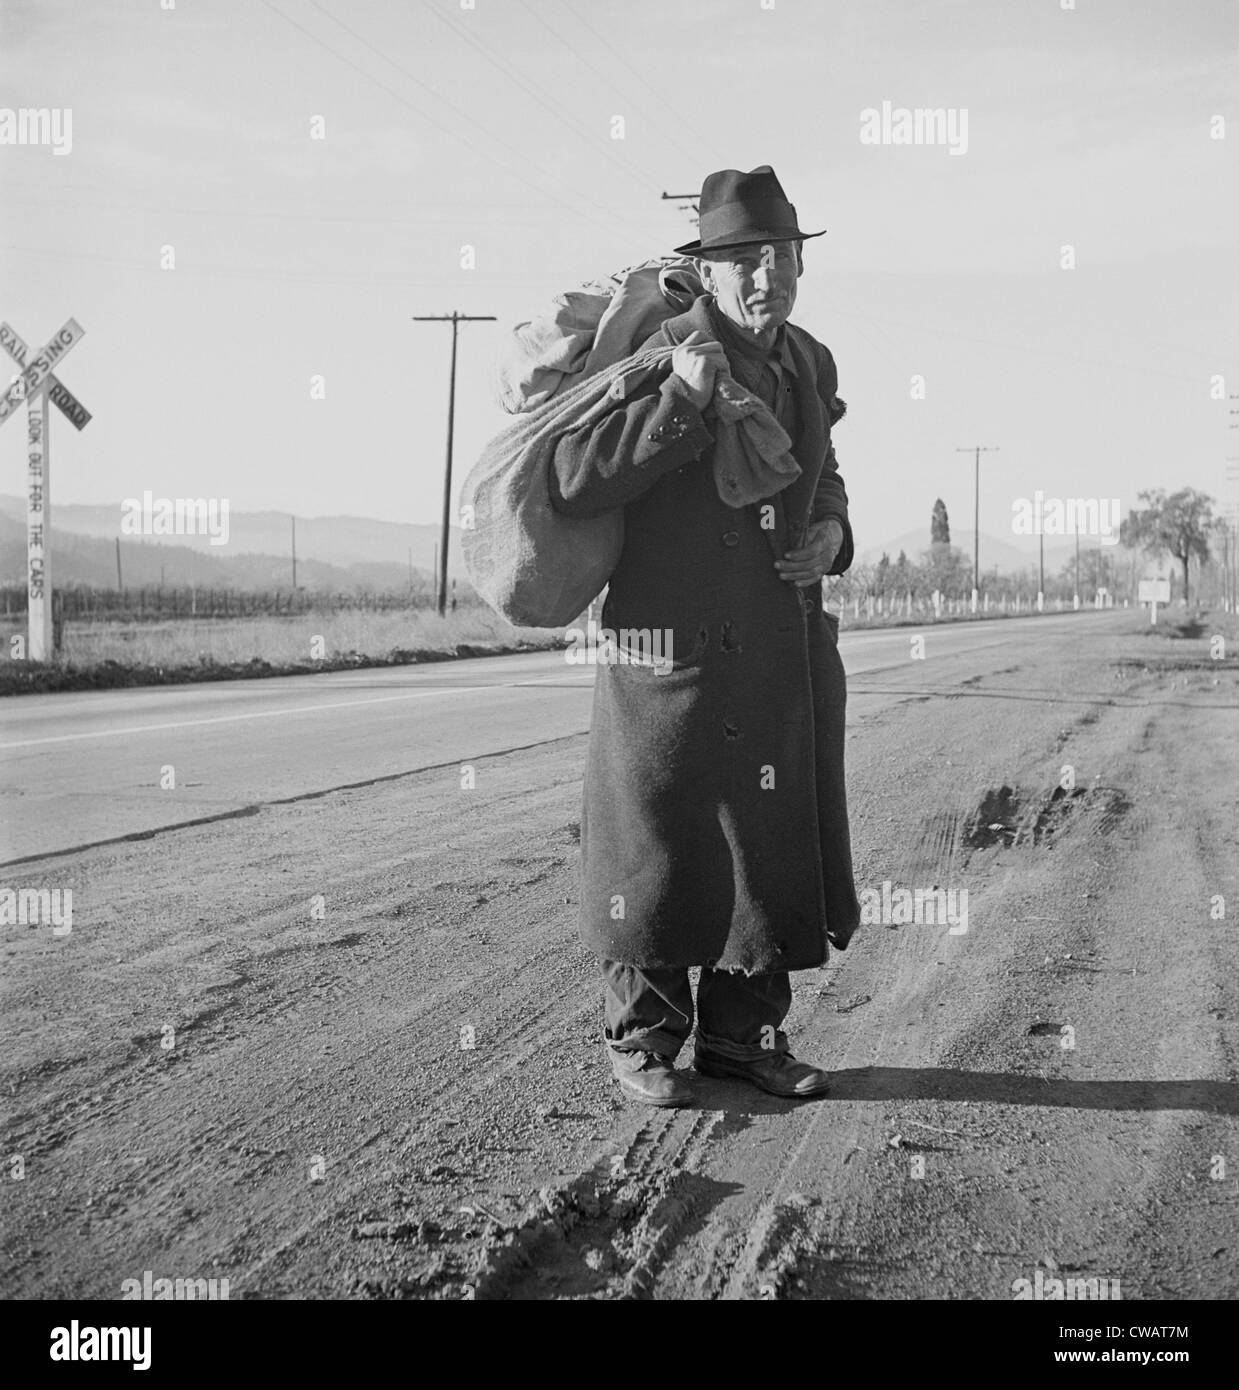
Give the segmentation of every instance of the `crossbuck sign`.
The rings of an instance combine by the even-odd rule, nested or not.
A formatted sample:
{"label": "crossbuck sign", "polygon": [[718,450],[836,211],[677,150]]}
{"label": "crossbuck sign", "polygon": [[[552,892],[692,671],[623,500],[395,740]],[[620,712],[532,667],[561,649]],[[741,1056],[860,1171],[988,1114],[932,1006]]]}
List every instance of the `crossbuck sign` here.
{"label": "crossbuck sign", "polygon": [[48,400],[55,404],[78,430],[83,429],[92,416],[56,377],[54,367],[79,342],[85,330],[71,317],[37,354],[31,356],[25,343],[7,323],[0,323],[0,347],[23,369],[0,398],[0,427],[25,403],[27,408],[27,531],[28,659],[38,661],[49,660],[53,653],[52,588],[50,565],[51,528]]}

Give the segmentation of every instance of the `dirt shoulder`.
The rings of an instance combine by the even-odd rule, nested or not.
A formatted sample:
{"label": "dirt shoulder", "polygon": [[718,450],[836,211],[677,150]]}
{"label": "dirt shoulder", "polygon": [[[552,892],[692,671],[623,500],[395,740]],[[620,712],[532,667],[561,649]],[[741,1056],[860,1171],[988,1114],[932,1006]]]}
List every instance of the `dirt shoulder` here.
{"label": "dirt shoulder", "polygon": [[453,644],[450,648],[403,648],[371,654],[352,651],[312,661],[274,662],[255,657],[247,661],[220,661],[203,659],[190,663],[140,664],[109,659],[88,665],[5,662],[0,669],[0,696],[183,684],[317,674],[333,671],[366,669],[512,654],[526,651],[551,650],[563,644],[557,636],[509,643],[483,641]]}
{"label": "dirt shoulder", "polygon": [[[849,771],[858,887],[968,890],[966,934],[939,924],[872,923],[824,971],[798,973],[789,1028],[797,1054],[836,1070],[835,1091],[819,1104],[786,1103],[734,1083],[696,1079],[696,1109],[653,1113],[619,1099],[600,1050],[601,986],[574,933],[583,737],[478,761],[471,790],[451,767],[82,854],[12,885],[74,888],[73,933],[4,927],[6,1154],[21,1157],[24,1176],[8,1185],[0,1288],[7,1296],[118,1297],[124,1278],[228,1277],[232,1297],[593,1298],[1012,1298],[1021,1278],[1120,1279],[1122,1298],[1233,1297],[1239,1286],[1235,916],[1239,909],[1239,632],[1219,620],[1150,632],[1136,617],[1122,629],[1052,635],[854,678],[850,686]],[[1212,632],[1226,632],[1230,657],[1209,658]]]}

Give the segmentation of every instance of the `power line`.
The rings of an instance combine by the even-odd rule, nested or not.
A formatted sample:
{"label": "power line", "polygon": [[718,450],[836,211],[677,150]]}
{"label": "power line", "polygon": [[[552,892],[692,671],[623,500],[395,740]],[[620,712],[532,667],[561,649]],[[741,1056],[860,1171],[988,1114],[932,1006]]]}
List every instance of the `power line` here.
{"label": "power line", "polygon": [[[554,177],[543,167],[529,159],[528,149],[519,149],[496,136],[470,113],[443,95],[438,88],[425,82],[412,72],[373,44],[363,35],[343,21],[318,0],[309,0],[314,7],[366,48],[450,109],[462,119],[468,121],[483,133],[487,140],[508,151],[517,162],[516,167],[528,167],[536,169],[546,177]],[[562,206],[571,207],[570,203],[561,198],[556,198]],[[590,203],[608,215],[598,204]]]}
{"label": "power line", "polygon": [[[303,274],[206,266],[189,264],[179,265],[173,275],[206,276],[271,282],[304,283],[322,287],[350,287],[444,289],[444,278],[417,279],[397,271],[382,277],[344,272],[308,271]],[[60,260],[94,262],[120,270],[167,275],[171,273],[150,262],[134,262],[90,252],[61,252],[40,248],[0,246],[0,253],[29,255]],[[505,280],[483,279],[479,278],[478,289],[494,290],[513,289],[547,290],[547,280]]]}
{"label": "power line", "polygon": [[[443,278],[418,278],[396,271],[383,275],[315,270],[298,273],[186,264],[178,266],[174,274],[294,284],[309,284],[320,288],[341,287],[442,290],[446,287]],[[907,326],[942,337],[953,338],[1127,373],[1137,371],[1175,381],[1197,384],[1198,378],[1163,372],[1140,364],[1099,361],[1051,350],[981,338],[921,324]],[[0,253],[27,255],[65,261],[81,261],[107,265],[117,270],[164,275],[170,274],[152,262],[137,262],[85,251],[65,252],[42,248],[0,245]],[[484,278],[482,274],[473,272],[478,278],[475,288],[488,291],[527,290],[544,293],[553,292],[553,276],[525,280]],[[878,323],[891,322],[845,311],[836,307],[832,311],[843,317]]]}
{"label": "power line", "polygon": [[[175,274],[331,287],[442,289],[446,287],[443,278],[418,278],[396,271],[383,275],[315,270],[298,273],[185,264],[177,267]],[[1127,373],[1137,371],[1175,381],[1197,384],[1198,378],[1163,372],[1140,364],[1107,362],[1030,346],[985,339],[924,325],[906,325],[939,337],[953,338]],[[164,275],[170,274],[152,262],[137,262],[85,251],[68,252],[32,247],[0,245],[0,253],[26,255],[57,260],[91,262],[133,272]],[[478,277],[475,288],[489,291],[528,290],[545,293],[553,291],[553,276],[520,280],[510,279],[496,280],[473,271]],[[878,323],[891,321],[848,312],[836,307],[832,311],[843,317]]]}
{"label": "power line", "polygon": [[[521,7],[546,29],[585,67],[614,89],[627,104],[637,111],[641,110],[640,104],[620,89],[613,76],[597,67],[540,13],[524,0],[517,0]],[[700,151],[689,151],[663,123],[659,127],[662,141],[675,145],[694,164],[700,161]]]}
{"label": "power line", "polygon": [[[478,146],[460,131],[440,122],[399,92],[347,57],[312,31],[282,11],[270,0],[261,0],[262,4],[273,13],[300,32],[418,116],[435,129],[456,140],[510,176],[513,172],[512,166],[503,162],[487,149]],[[581,210],[560,196],[548,192],[547,196],[573,212]],[[614,221],[603,223],[599,219],[587,216],[587,220],[614,232]],[[523,152],[520,156],[522,166],[531,163]],[[488,135],[488,139],[495,143],[502,143]]]}
{"label": "power line", "polygon": [[[508,209],[525,210],[541,207],[543,203],[528,196],[508,201],[500,200],[487,195],[471,198],[435,197],[435,207],[502,211]],[[285,216],[347,221],[355,220],[352,214],[323,215],[302,204],[291,209],[267,209],[252,212],[248,209],[179,208],[190,213],[226,212],[236,216]],[[80,201],[87,201],[93,196],[115,193],[116,183],[110,180],[107,184],[71,184],[57,181],[54,191],[69,196],[88,195]],[[48,182],[28,183],[6,180],[4,184],[5,193],[44,193],[48,191]],[[612,217],[631,211],[634,204],[630,202],[594,205]],[[140,206],[161,209],[168,205],[147,202],[143,204],[125,200],[109,204],[119,209]],[[379,204],[371,198],[365,202],[372,206],[408,207],[408,199]],[[402,218],[389,218],[385,215],[363,215],[362,220],[407,220]]]}
{"label": "power line", "polygon": [[[465,206],[478,210],[452,216],[430,216],[406,217],[283,211],[246,208],[196,208],[146,201],[103,201],[97,198],[78,197],[68,204],[26,199],[6,184],[6,200],[12,202],[35,201],[40,210],[73,213],[86,206],[127,213],[139,208],[170,215],[194,217],[218,217],[322,223],[405,227],[458,226],[465,216],[472,225],[527,226],[542,226],[550,219],[563,219],[556,210],[544,207],[540,216],[514,216],[503,207],[516,207],[532,214],[539,205],[526,202],[502,205],[479,200]],[[631,212],[631,206],[615,208],[611,215],[617,219]]]}
{"label": "power line", "polygon": [[506,66],[492,55],[488,49],[468,31],[447,18],[445,14],[425,1],[421,0],[422,7],[449,30],[466,41],[489,63],[515,84],[563,125],[577,135],[593,151],[603,153],[616,167],[636,181],[647,184],[652,181],[646,172],[630,167],[626,160],[621,160],[612,149],[614,141],[602,141],[567,117],[564,112],[548,103],[517,69]]}
{"label": "power line", "polygon": [[935,337],[947,337],[1010,350],[1057,358],[1092,366],[1127,372],[1138,371],[1176,381],[1199,384],[1199,377],[1164,372],[1137,363],[1122,363],[1092,359],[1050,349],[1034,347],[1026,343],[1010,343],[958,332],[923,323],[915,324],[869,315],[853,314],[837,308],[835,312],[845,317],[857,317],[874,324],[887,324],[929,334]]}
{"label": "power line", "polygon": [[[607,38],[590,24],[582,12],[581,5],[574,9],[565,5],[568,13],[592,35],[597,42],[643,86],[655,96],[686,132],[703,146],[709,143],[708,138],[692,127],[686,118],[669,103],[659,90],[650,84],[645,78],[610,42]],[[715,146],[715,157],[721,160],[720,167],[726,167],[726,161],[718,152]],[[693,156],[695,160],[701,158],[698,154]]]}
{"label": "power line", "polygon": [[270,0],[261,0],[262,4],[279,18],[299,31],[353,70],[374,84],[398,102],[414,112],[441,132],[456,139],[462,139],[459,131],[455,131],[437,121],[401,94],[355,63],[303,25],[281,10]]}

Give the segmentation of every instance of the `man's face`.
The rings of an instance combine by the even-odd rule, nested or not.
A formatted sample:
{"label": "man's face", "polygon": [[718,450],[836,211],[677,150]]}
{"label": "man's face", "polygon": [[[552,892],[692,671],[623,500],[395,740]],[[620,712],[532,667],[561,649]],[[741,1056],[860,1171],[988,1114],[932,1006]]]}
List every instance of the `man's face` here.
{"label": "man's face", "polygon": [[720,311],[736,324],[756,334],[771,332],[788,319],[795,302],[798,278],[804,272],[799,241],[777,241],[752,244],[711,252],[709,259],[699,258],[698,265],[704,289],[714,295]]}

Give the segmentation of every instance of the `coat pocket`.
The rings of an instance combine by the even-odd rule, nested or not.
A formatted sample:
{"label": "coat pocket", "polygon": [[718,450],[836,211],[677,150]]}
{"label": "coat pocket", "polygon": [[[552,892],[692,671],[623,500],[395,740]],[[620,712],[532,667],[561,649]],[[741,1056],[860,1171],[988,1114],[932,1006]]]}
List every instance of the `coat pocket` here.
{"label": "coat pocket", "polygon": [[676,672],[699,669],[702,664],[709,646],[710,630],[705,621],[693,627],[642,628],[621,626],[610,620],[606,628],[609,638],[610,659],[599,658],[601,664],[612,665],[632,673],[638,678],[659,679]]}

